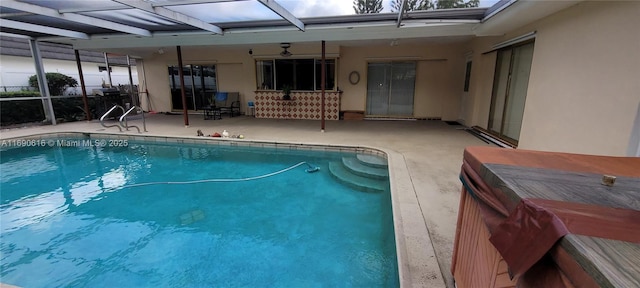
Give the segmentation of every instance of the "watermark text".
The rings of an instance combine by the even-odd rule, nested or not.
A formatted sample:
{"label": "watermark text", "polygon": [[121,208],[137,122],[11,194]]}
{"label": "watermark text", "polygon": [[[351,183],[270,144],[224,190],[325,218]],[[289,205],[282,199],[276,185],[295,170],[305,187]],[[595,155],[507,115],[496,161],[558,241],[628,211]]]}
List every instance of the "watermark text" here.
{"label": "watermark text", "polygon": [[130,144],[128,140],[118,139],[48,139],[50,140],[42,139],[9,139],[5,140],[0,140],[0,148],[11,147],[126,147]]}

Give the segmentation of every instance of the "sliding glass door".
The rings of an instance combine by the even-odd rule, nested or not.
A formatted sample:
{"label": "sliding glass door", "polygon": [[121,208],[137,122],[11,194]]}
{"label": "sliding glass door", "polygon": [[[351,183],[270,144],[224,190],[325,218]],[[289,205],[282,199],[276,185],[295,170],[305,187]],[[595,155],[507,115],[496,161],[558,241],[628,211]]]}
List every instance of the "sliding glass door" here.
{"label": "sliding glass door", "polygon": [[489,131],[510,142],[517,144],[520,135],[530,72],[534,48],[534,42],[509,47],[498,51],[496,69],[493,87],[491,107],[488,126]]}
{"label": "sliding glass door", "polygon": [[[201,110],[204,106],[208,106],[214,94],[217,90],[216,65],[184,65],[183,69],[185,92],[187,100],[187,110]],[[179,68],[175,66],[168,67],[173,109],[179,110],[183,109],[179,72]]]}
{"label": "sliding glass door", "polygon": [[413,104],[415,88],[416,62],[382,62],[380,63],[368,63],[367,90],[367,115],[374,116],[413,116]]}

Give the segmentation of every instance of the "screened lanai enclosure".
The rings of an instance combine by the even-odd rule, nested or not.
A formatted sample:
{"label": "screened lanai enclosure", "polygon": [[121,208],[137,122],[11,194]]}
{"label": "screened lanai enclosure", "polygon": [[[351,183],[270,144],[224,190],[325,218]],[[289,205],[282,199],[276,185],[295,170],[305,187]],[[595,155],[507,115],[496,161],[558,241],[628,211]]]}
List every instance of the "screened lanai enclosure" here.
{"label": "screened lanai enclosure", "polygon": [[[475,8],[434,11],[415,11],[404,13],[381,13],[354,15],[350,11],[340,15],[324,15],[323,9],[301,10],[299,1],[247,0],[225,1],[207,0],[153,1],[104,0],[100,1],[74,1],[7,0],[0,3],[2,35],[27,39],[31,43],[34,59],[39,70],[39,83],[46,81],[38,43],[49,42],[69,45],[73,49],[105,52],[110,55],[124,55],[136,60],[141,94],[127,101],[130,105],[140,106],[140,110],[150,111],[152,102],[158,103],[152,110],[184,112],[184,124],[188,126],[188,113],[201,111],[209,105],[215,92],[239,92],[243,108],[250,102],[256,102],[257,116],[266,117],[298,117],[304,119],[337,120],[342,110],[355,110],[342,102],[352,87],[344,80],[340,84],[340,74],[360,70],[365,89],[365,107],[355,109],[373,117],[417,117],[419,113],[413,102],[415,96],[416,64],[411,61],[371,61],[363,71],[340,63],[347,60],[340,48],[368,44],[379,45],[404,39],[410,43],[429,42],[430,37],[450,37],[461,42],[475,33],[471,29],[492,11],[487,8]],[[311,114],[289,113],[264,113],[265,109],[274,109],[256,100],[260,97],[274,97],[284,90],[293,90],[294,101],[301,101],[302,97],[325,98],[322,93],[327,91],[329,106],[316,107]],[[42,94],[29,99],[41,99],[47,120],[55,125],[56,119],[50,94],[41,88]],[[175,47],[184,51],[207,47],[249,52],[249,57],[240,57],[213,49],[205,53],[186,52],[176,58]],[[316,106],[315,102],[289,102],[287,110],[307,109]],[[229,75],[230,64],[240,64],[234,71],[241,71],[242,75]],[[92,96],[92,90],[82,89],[84,98]],[[168,71],[160,82],[156,71]],[[322,40],[328,44],[326,53],[320,48]],[[163,61],[162,67],[156,67],[157,61]],[[368,77],[365,69],[372,72]]]}

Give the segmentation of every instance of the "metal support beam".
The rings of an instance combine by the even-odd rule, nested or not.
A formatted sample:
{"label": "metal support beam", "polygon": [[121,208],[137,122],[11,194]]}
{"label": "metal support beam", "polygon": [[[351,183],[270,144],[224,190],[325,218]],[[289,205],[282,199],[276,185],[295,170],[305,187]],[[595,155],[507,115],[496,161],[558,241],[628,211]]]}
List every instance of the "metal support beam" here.
{"label": "metal support beam", "polygon": [[257,0],[275,13],[277,14],[295,26],[301,31],[305,31],[305,24],[286,9],[278,4],[275,0]]}
{"label": "metal support beam", "polygon": [[326,72],[326,63],[325,42],[326,41],[322,40],[321,64],[321,132],[325,132],[325,92]]}
{"label": "metal support beam", "polygon": [[103,11],[107,11],[122,10],[128,8],[126,7],[122,7],[122,5],[116,4],[114,5],[109,5],[89,7],[79,7],[71,8],[59,9],[58,11],[61,13],[81,13],[88,12]]}
{"label": "metal support beam", "polygon": [[42,99],[44,112],[47,119],[52,125],[57,125],[56,120],[51,99],[51,97],[45,73],[39,48],[37,41],[31,39],[29,41],[30,47],[34,61],[36,72],[40,93],[45,99]]}
{"label": "metal support beam", "polygon": [[109,63],[108,56],[109,55],[105,52],[103,53],[105,62],[107,75],[108,77],[108,81],[109,87],[113,87],[112,82],[111,71],[111,67]]}
{"label": "metal support beam", "polygon": [[11,33],[1,32],[0,30],[0,36],[9,37],[24,39],[33,39],[35,38],[25,35]]}
{"label": "metal support beam", "polygon": [[56,28],[45,26],[21,22],[5,19],[0,19],[0,26],[7,28],[17,29],[18,30],[27,31],[45,34],[67,37],[81,39],[90,39],[89,35],[84,33],[70,30]]}
{"label": "metal support beam", "polygon": [[175,6],[187,5],[196,4],[220,3],[225,2],[250,1],[251,0],[173,0],[169,2],[152,3],[153,7]]}
{"label": "metal support beam", "polygon": [[70,13],[60,13],[58,10],[23,2],[19,2],[14,0],[2,0],[0,6],[22,11],[51,17],[94,26],[108,29],[122,32],[144,36],[151,36],[151,32],[147,30],[132,26],[126,25],[93,17]]}
{"label": "metal support beam", "polygon": [[112,0],[114,1],[128,6],[134,8],[149,12],[166,18],[198,28],[218,34],[223,34],[223,30],[219,27],[181,13],[162,7],[155,7],[149,2],[144,1],[140,0]]}
{"label": "metal support beam", "polygon": [[184,123],[185,127],[189,127],[188,110],[186,96],[184,79],[183,66],[182,55],[180,46],[177,46],[178,65],[181,91],[181,95],[183,108]]}
{"label": "metal support beam", "polygon": [[[249,0],[173,0],[166,2],[152,3],[153,8],[154,7],[179,6],[184,5],[198,4],[217,3],[225,2],[244,1],[251,1]],[[114,5],[105,6],[97,7],[88,7],[68,8],[59,10],[60,13],[80,13],[87,12],[104,11],[121,10],[124,8],[120,5]]]}
{"label": "metal support beam", "polygon": [[86,119],[87,121],[91,121],[91,115],[88,102],[85,83],[82,68],[81,61],[79,53],[79,50],[75,49],[74,48],[75,57],[78,70],[81,87],[82,93],[82,99],[83,101]]}
{"label": "metal support beam", "polygon": [[398,29],[401,25],[402,19],[404,14],[404,10],[406,5],[406,0],[402,0],[400,7],[400,9],[398,13],[397,23],[396,24]]}
{"label": "metal support beam", "polygon": [[126,55],[128,74],[129,78],[130,90],[130,96],[132,103],[132,105],[139,106],[140,106],[139,95],[137,92],[134,95],[134,89],[132,73],[131,66],[131,59],[129,55]]}

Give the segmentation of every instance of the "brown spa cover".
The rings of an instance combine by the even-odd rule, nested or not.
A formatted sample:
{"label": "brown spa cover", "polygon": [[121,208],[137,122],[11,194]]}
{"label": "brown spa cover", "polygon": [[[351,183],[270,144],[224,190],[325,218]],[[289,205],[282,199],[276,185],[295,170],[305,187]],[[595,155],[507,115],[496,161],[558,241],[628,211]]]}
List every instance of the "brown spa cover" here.
{"label": "brown spa cover", "polygon": [[[567,277],[552,274],[567,273],[573,287],[640,287],[640,157],[613,157],[481,147],[470,147],[465,150],[461,178],[466,189],[479,204],[482,217],[491,235],[490,241],[507,263],[512,277],[519,277],[518,287],[562,287]],[[602,185],[603,174],[617,176],[614,186]],[[561,272],[551,269],[546,266],[557,266]]]}

